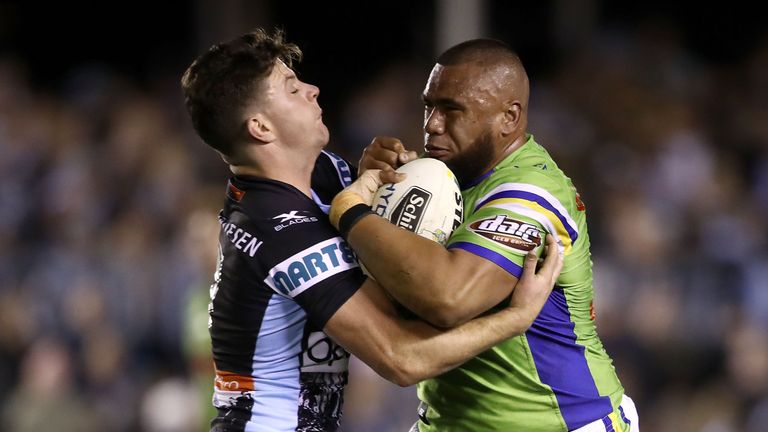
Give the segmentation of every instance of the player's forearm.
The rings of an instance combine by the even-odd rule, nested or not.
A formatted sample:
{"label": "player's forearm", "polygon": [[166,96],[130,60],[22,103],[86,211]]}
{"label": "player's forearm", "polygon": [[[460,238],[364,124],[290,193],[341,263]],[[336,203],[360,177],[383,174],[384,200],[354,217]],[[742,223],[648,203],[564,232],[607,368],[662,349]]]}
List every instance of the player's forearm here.
{"label": "player's forearm", "polygon": [[398,335],[399,339],[393,349],[394,361],[400,365],[395,374],[396,378],[395,383],[404,386],[412,385],[426,379],[434,377],[453,369],[490,348],[510,338],[521,334],[529,328],[535,315],[530,311],[517,308],[507,308],[493,315],[477,318],[451,330],[439,330],[420,322],[412,322],[411,327]]}
{"label": "player's forearm", "polygon": [[457,269],[451,263],[451,253],[439,244],[396,227],[381,217],[368,216],[353,227],[348,236],[348,241],[359,257],[380,285],[385,289],[399,302],[420,316],[438,325],[441,323],[432,320],[436,314],[449,308],[456,303],[456,296],[462,291],[456,282],[465,280],[464,276],[460,277],[455,274]]}

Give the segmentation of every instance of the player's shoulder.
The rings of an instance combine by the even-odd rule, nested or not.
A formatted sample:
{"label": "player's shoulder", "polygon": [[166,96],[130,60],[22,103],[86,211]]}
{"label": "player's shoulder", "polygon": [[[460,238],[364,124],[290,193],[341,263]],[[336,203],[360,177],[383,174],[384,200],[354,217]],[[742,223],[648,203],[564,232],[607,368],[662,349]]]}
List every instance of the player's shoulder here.
{"label": "player's shoulder", "polygon": [[227,193],[226,208],[243,213],[255,221],[270,217],[277,213],[295,210],[300,210],[313,213],[323,214],[311,199],[295,187],[289,184],[275,180],[248,176],[237,176],[230,179],[227,186]]}
{"label": "player's shoulder", "polygon": [[542,161],[539,163],[524,165],[521,164],[507,165],[497,168],[489,178],[487,183],[490,184],[505,182],[528,182],[546,185],[552,183],[557,183],[562,179],[563,175],[556,165]]}
{"label": "player's shoulder", "polygon": [[356,168],[350,163],[342,157],[335,153],[323,149],[317,158],[312,172],[311,185],[315,200],[327,205],[329,205],[335,195],[347,186],[351,184],[356,178]]}
{"label": "player's shoulder", "polygon": [[323,150],[316,160],[312,175],[312,189],[323,203],[329,203],[336,194],[355,180],[356,176],[356,168],[350,163],[342,157],[330,151]]}
{"label": "player's shoulder", "polygon": [[342,183],[351,183],[354,179],[355,175],[353,170],[354,165],[338,154],[328,150],[322,150],[318,156],[315,163],[315,169],[319,169],[321,170],[335,173],[339,178]]}
{"label": "player's shoulder", "polygon": [[551,194],[559,196],[560,194],[570,195],[569,179],[563,173],[554,163],[543,162],[527,165],[507,165],[496,169],[490,177],[480,185],[482,187],[477,189],[480,194],[486,193],[498,188],[507,189],[520,189],[533,188],[545,190]]}
{"label": "player's shoulder", "polygon": [[235,177],[229,180],[226,205],[222,213],[225,218],[240,221],[258,231],[261,237],[267,242],[297,241],[301,243],[321,240],[337,235],[328,221],[326,215],[313,200],[290,184],[268,179],[249,177]]}
{"label": "player's shoulder", "polygon": [[[260,268],[269,268],[297,254],[314,252],[319,248],[331,247],[341,241],[338,233],[330,224],[326,215],[313,200],[289,184],[266,179],[237,177],[229,181],[227,195],[227,202],[219,217],[223,232],[235,248],[247,253]],[[244,249],[248,244],[245,238],[257,241],[250,249]]]}
{"label": "player's shoulder", "polygon": [[576,192],[570,181],[551,159],[526,159],[498,167],[488,179],[480,184],[472,193],[475,199],[475,208],[479,208],[490,202],[500,200],[523,200],[537,203],[545,207],[552,207],[560,209],[564,212],[570,212],[575,210]]}

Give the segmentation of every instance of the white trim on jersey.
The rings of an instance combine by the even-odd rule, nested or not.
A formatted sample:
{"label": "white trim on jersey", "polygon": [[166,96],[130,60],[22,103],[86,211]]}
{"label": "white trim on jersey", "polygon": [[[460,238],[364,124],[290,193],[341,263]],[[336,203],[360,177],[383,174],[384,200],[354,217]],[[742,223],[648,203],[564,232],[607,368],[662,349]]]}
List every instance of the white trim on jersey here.
{"label": "white trim on jersey", "polygon": [[330,152],[325,150],[321,150],[321,152],[330,158],[334,162],[334,166],[336,170],[340,180],[341,184],[345,187],[349,186],[352,182],[351,168],[344,159]]}
{"label": "white trim on jersey", "polygon": [[312,199],[325,214],[329,214],[330,208],[331,206],[328,204],[324,204],[320,198],[315,192],[315,191],[311,189],[311,191]]}
{"label": "white trim on jersey", "polygon": [[574,232],[578,233],[579,232],[577,223],[572,219],[569,213],[558,199],[546,190],[540,187],[524,183],[503,183],[492,190],[476,201],[476,203],[480,203],[484,202],[494,195],[506,191],[520,191],[532,193],[542,198],[560,213]]}

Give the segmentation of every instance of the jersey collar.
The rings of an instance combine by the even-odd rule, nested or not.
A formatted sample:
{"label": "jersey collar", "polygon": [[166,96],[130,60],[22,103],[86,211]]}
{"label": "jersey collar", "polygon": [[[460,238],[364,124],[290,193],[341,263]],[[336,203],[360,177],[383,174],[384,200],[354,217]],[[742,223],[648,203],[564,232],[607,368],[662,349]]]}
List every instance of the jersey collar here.
{"label": "jersey collar", "polygon": [[521,146],[506,157],[495,166],[475,179],[461,184],[461,190],[464,191],[476,186],[492,175],[499,168],[512,164],[522,152],[523,148],[529,147],[531,143],[535,144],[535,140],[532,134],[528,134],[526,142]]}

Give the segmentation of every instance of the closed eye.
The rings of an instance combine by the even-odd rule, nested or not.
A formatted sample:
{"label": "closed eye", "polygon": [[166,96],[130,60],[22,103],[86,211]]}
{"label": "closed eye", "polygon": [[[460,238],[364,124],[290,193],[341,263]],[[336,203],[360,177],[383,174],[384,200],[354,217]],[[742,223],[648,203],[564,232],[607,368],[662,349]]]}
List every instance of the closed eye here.
{"label": "closed eye", "polygon": [[430,109],[436,107],[442,111],[465,111],[465,106],[458,102],[453,99],[445,98],[440,98],[436,100],[430,99],[429,100],[425,97],[423,97],[423,102],[425,109]]}

